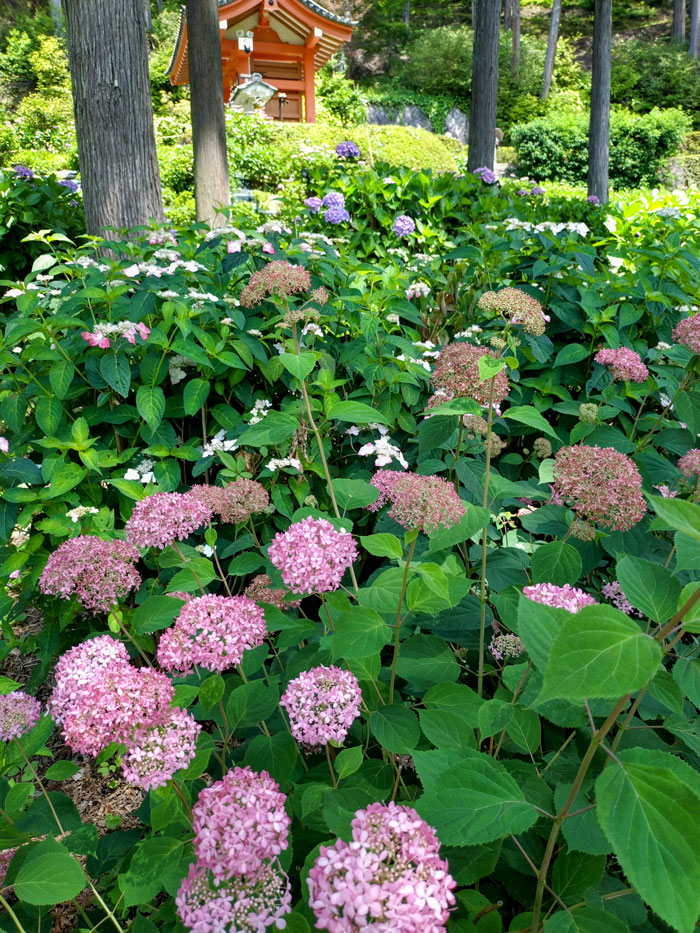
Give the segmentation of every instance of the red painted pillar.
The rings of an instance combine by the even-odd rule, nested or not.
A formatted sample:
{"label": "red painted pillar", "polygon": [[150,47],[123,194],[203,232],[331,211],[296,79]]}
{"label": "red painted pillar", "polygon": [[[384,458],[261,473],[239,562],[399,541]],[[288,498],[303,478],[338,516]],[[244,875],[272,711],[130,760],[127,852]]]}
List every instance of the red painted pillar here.
{"label": "red painted pillar", "polygon": [[314,64],[315,48],[306,47],[304,54],[304,60],[303,64],[304,74],[304,87],[305,121],[308,123],[316,123],[315,94],[315,71]]}

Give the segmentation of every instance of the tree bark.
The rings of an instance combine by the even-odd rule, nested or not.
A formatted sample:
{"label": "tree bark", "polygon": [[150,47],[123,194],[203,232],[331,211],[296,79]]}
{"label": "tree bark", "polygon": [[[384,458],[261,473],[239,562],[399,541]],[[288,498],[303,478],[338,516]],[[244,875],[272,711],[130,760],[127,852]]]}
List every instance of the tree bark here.
{"label": "tree bark", "polygon": [[513,10],[513,0],[504,0],[503,7],[503,31],[508,32],[512,30]]}
{"label": "tree bark", "polygon": [[671,36],[673,41],[681,43],[685,42],[686,0],[673,0],[673,12]]}
{"label": "tree bark", "polygon": [[691,0],[690,15],[689,53],[692,59],[697,59],[700,54],[700,0]]}
{"label": "tree bark", "polygon": [[206,222],[213,226],[222,226],[226,219],[217,209],[230,204],[230,186],[227,153],[220,32],[217,0],[186,0],[186,7],[194,162],[196,212],[197,220]]}
{"label": "tree bark", "polygon": [[612,0],[595,0],[592,63],[591,106],[589,135],[588,194],[599,198],[601,203],[608,202],[610,120],[611,55],[612,49]]}
{"label": "tree bark", "polygon": [[475,0],[476,14],[472,70],[472,81],[468,146],[468,171],[481,167],[494,168],[499,56],[500,0]]}
{"label": "tree bark", "polygon": [[553,0],[544,70],[543,84],[540,96],[541,100],[546,100],[550,90],[553,74],[558,40],[562,6],[562,0]]}
{"label": "tree bark", "polygon": [[402,12],[402,24],[408,26],[410,23],[411,3],[410,0],[404,0]]}
{"label": "tree bark", "polygon": [[61,0],[49,0],[50,15],[54,26],[54,31],[56,35],[61,35],[63,32],[63,15],[61,3]]}
{"label": "tree bark", "polygon": [[519,71],[520,65],[520,51],[521,29],[520,6],[520,0],[511,0],[512,4],[512,71],[516,76]]}
{"label": "tree bark", "polygon": [[106,228],[128,228],[164,220],[159,170],[157,161],[149,77],[143,0],[64,0],[65,18],[79,157],[87,230],[91,235],[102,235]]}

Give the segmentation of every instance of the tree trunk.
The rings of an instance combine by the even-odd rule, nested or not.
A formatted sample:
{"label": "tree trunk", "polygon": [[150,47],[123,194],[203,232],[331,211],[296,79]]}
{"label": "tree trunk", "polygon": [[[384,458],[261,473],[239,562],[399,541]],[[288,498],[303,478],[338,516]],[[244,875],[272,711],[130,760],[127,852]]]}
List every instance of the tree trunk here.
{"label": "tree trunk", "polygon": [[690,26],[689,53],[692,59],[697,59],[700,54],[700,0],[691,0],[690,15]]}
{"label": "tree trunk", "polygon": [[500,17],[500,0],[476,0],[476,22],[474,32],[474,40],[468,146],[468,171],[481,167],[494,168],[498,78]]}
{"label": "tree trunk", "polygon": [[520,50],[521,30],[520,7],[520,0],[512,0],[512,71],[515,76],[519,72],[520,64]]}
{"label": "tree trunk", "polygon": [[588,195],[599,197],[600,203],[608,203],[610,116],[611,62],[612,42],[612,0],[595,0],[592,63],[591,105],[589,138]]}
{"label": "tree trunk", "polygon": [[153,124],[143,0],[64,0],[67,40],[72,86],[79,157],[87,230],[91,235],[102,235],[107,227],[130,228],[151,222],[164,222],[164,217]]}
{"label": "tree trunk", "polygon": [[671,39],[682,44],[685,40],[686,0],[673,0],[673,13]]}
{"label": "tree trunk", "polygon": [[61,3],[61,0],[49,0],[50,15],[54,26],[54,31],[56,35],[61,35],[63,32],[63,15]]}
{"label": "tree trunk", "polygon": [[503,7],[503,31],[508,32],[512,30],[513,12],[513,0],[504,0]]}
{"label": "tree trunk", "polygon": [[410,19],[411,5],[410,0],[404,0],[402,12],[402,24],[408,26],[410,23]]}
{"label": "tree trunk", "polygon": [[153,32],[153,27],[151,5],[150,0],[143,0],[144,6],[144,14],[147,32]]}
{"label": "tree trunk", "polygon": [[224,107],[221,44],[217,0],[186,0],[186,7],[194,162],[196,212],[197,220],[206,222],[213,226],[222,226],[226,219],[217,208],[230,205],[230,192]]}
{"label": "tree trunk", "polygon": [[545,62],[543,84],[540,96],[542,100],[546,99],[550,91],[555,62],[556,50],[558,40],[562,6],[562,0],[553,0]]}

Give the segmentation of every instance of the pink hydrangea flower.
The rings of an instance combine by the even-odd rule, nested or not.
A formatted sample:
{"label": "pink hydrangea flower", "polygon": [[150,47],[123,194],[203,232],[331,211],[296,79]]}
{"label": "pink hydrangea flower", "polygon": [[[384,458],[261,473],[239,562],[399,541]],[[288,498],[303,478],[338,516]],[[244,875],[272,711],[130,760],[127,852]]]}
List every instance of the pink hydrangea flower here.
{"label": "pink hydrangea flower", "polygon": [[506,320],[513,324],[522,326],[524,331],[535,336],[541,336],[545,331],[545,325],[550,321],[550,317],[545,315],[539,301],[517,288],[507,287],[497,292],[491,291],[485,292],[480,298],[477,305],[481,310],[492,311],[500,315]]}
{"label": "pink hydrangea flower", "polygon": [[700,476],[700,449],[692,449],[678,459],[678,468],[686,477]]}
{"label": "pink hydrangea flower", "polygon": [[173,626],[164,632],[159,643],[157,654],[158,662],[163,669],[189,673],[196,665],[212,671],[223,671],[241,662],[245,650],[259,646],[263,643],[266,633],[265,621],[263,611],[250,599],[243,596],[227,597],[215,595],[207,595],[191,599],[184,605]]}
{"label": "pink hydrangea flower", "polygon": [[7,454],[9,453],[9,442],[7,438],[3,436],[0,436],[0,452]]}
{"label": "pink hydrangea flower", "polygon": [[8,849],[0,850],[0,886],[5,887],[5,878],[11,862],[14,856],[17,851],[17,847]]}
{"label": "pink hydrangea flower", "polygon": [[293,608],[297,608],[300,604],[302,600],[288,600],[289,591],[285,589],[271,587],[271,578],[266,574],[258,574],[244,590],[244,595],[257,603],[261,602],[272,605],[281,610]]}
{"label": "pink hydrangea flower", "polygon": [[245,307],[252,307],[271,295],[289,296],[299,292],[308,291],[311,286],[311,280],[308,271],[301,266],[294,265],[286,261],[276,260],[269,263],[251,275],[247,285],[243,288],[240,298],[241,304]]}
{"label": "pink hydrangea flower", "polygon": [[641,491],[642,481],[637,467],[630,458],[611,447],[604,448],[579,444],[562,448],[556,453],[554,465],[554,488],[557,494],[584,518],[611,530],[626,531],[642,520],[647,508]]}
{"label": "pink hydrangea flower", "polygon": [[141,583],[141,577],[133,565],[141,558],[138,550],[130,543],[114,539],[103,539],[97,536],[81,535],[64,541],[50,556],[39,579],[39,589],[44,593],[67,599],[74,595],[83,607],[96,613],[108,611]]}
{"label": "pink hydrangea flower", "polygon": [[576,613],[586,606],[595,604],[596,600],[584,591],[569,584],[559,586],[549,583],[539,583],[523,587],[523,594],[533,601],[545,605],[566,610],[572,613]]}
{"label": "pink hydrangea flower", "polygon": [[611,601],[615,608],[628,615],[634,615],[642,617],[641,613],[636,611],[625,595],[618,581],[611,581],[603,586],[601,590],[602,595]]}
{"label": "pink hydrangea flower", "polygon": [[23,691],[16,691],[9,694],[0,696],[0,740],[7,742],[22,735],[31,729],[39,721],[41,714],[41,705],[38,700]]}
{"label": "pink hydrangea flower", "polygon": [[392,802],[387,805],[377,803],[357,812],[352,822],[352,841],[337,840],[333,846],[323,846],[308,876],[309,904],[317,919],[316,926],[332,933],[351,933],[356,930],[366,930],[372,926],[393,933],[444,933],[451,908],[455,902],[453,891],[456,885],[449,873],[447,862],[439,857],[439,843],[434,832],[412,808]]}
{"label": "pink hydrangea flower", "polygon": [[122,759],[122,768],[125,780],[147,791],[157,787],[166,785],[178,770],[186,768],[195,756],[197,739],[202,727],[186,710],[175,708],[170,711],[169,719],[161,725],[153,725],[139,731],[130,742],[126,753]]}
{"label": "pink hydrangea flower", "polygon": [[110,346],[110,340],[105,335],[85,331],[81,332],[81,336],[90,346],[104,349],[108,349]]}
{"label": "pink hydrangea flower", "polygon": [[178,540],[184,540],[200,527],[211,522],[212,516],[211,509],[199,499],[189,494],[170,493],[162,492],[148,496],[136,503],[133,512],[126,525],[126,535],[128,540],[138,547],[149,547],[164,548],[171,545]]}
{"label": "pink hydrangea flower", "polygon": [[194,485],[189,494],[201,499],[224,523],[238,524],[247,521],[251,516],[264,510],[269,504],[269,495],[267,491],[259,482],[244,478],[239,478],[223,487],[208,485]]}
{"label": "pink hydrangea flower", "polygon": [[276,252],[272,244],[266,242],[262,247],[262,252],[266,254],[272,255]]}
{"label": "pink hydrangea flower", "polygon": [[628,348],[604,348],[598,351],[593,359],[600,364],[609,366],[614,380],[640,382],[645,382],[649,374],[647,369],[638,353]]}
{"label": "pink hydrangea flower", "polygon": [[287,531],[276,534],[268,549],[268,556],[273,565],[281,571],[284,583],[296,594],[329,592],[338,588],[346,571],[357,556],[357,547],[351,535],[343,530],[337,531],[328,520],[309,517],[291,525]]}
{"label": "pink hydrangea flower", "polygon": [[202,790],[192,812],[195,852],[199,866],[210,869],[216,879],[228,879],[234,874],[254,876],[270,861],[287,848],[290,821],[285,810],[286,797],[266,771],[256,773],[248,766],[231,769],[221,780]]}
{"label": "pink hydrangea flower", "polygon": [[129,655],[123,643],[108,635],[103,635],[84,642],[70,649],[61,656],[56,664],[54,674],[55,684],[48,702],[47,707],[55,722],[62,725],[71,706],[86,688],[90,689],[92,684],[102,679],[106,671],[114,665],[126,667],[129,663]]}
{"label": "pink hydrangea flower", "polygon": [[673,340],[677,343],[686,347],[696,354],[700,354],[700,314],[696,314],[683,320],[673,329],[672,334]]}
{"label": "pink hydrangea flower", "polygon": [[252,878],[235,875],[225,880],[216,879],[209,870],[193,863],[188,874],[182,882],[175,899],[178,916],[186,928],[194,933],[221,933],[228,930],[240,933],[262,933],[269,928],[280,930],[285,928],[284,916],[291,911],[291,889],[288,877],[278,866],[265,866]]}
{"label": "pink hydrangea flower", "polygon": [[525,649],[520,638],[514,634],[508,633],[503,634],[494,634],[489,645],[488,649],[492,655],[496,660],[503,660],[504,657],[514,659],[519,657]]}
{"label": "pink hydrangea flower", "polygon": [[[493,352],[486,348],[474,346],[467,343],[451,343],[444,348],[437,360],[431,378],[432,387],[436,390],[443,390],[452,396],[472,398],[483,407],[488,407],[490,394],[489,380],[481,381],[478,363],[480,358],[487,356],[495,358]],[[503,369],[495,376],[493,390],[493,406],[499,406],[508,395],[510,390],[506,373]]]}
{"label": "pink hydrangea flower", "polygon": [[332,742],[343,744],[350,727],[359,714],[362,694],[357,680],[353,673],[336,667],[319,666],[301,674],[289,683],[279,703],[289,714],[291,732],[296,741],[313,747]]}
{"label": "pink hydrangea flower", "polygon": [[450,528],[458,523],[467,510],[452,485],[441,477],[423,476],[409,472],[402,473],[388,470],[381,470],[374,474],[371,482],[380,492],[380,497],[366,508],[374,512],[389,502],[392,506],[388,513],[390,517],[407,529],[419,529],[430,535],[440,528]]}

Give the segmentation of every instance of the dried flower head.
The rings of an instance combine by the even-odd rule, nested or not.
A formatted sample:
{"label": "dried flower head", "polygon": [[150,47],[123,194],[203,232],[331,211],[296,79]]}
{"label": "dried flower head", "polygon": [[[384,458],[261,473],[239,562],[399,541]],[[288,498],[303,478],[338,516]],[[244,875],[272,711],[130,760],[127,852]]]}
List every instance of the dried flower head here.
{"label": "dried flower head", "polygon": [[[457,397],[470,397],[482,406],[488,406],[490,394],[489,380],[481,382],[478,362],[480,358],[487,356],[495,358],[493,353],[488,348],[473,346],[467,343],[451,343],[444,348],[437,360],[430,379],[434,389],[441,389]],[[493,403],[496,407],[508,396],[510,389],[505,371],[501,371],[495,377],[493,385]]]}
{"label": "dried flower head", "polygon": [[125,780],[147,791],[157,787],[166,785],[179,769],[186,768],[195,756],[197,739],[202,727],[186,710],[175,708],[170,711],[169,719],[162,724],[149,726],[138,731],[133,737],[122,760],[122,768]]}
{"label": "dried flower head", "polygon": [[494,433],[493,432],[487,442],[485,442],[485,449],[488,450],[490,457],[493,458],[497,457],[507,445],[507,441],[503,439]]}
{"label": "dried flower head", "polygon": [[506,634],[494,634],[489,645],[489,651],[495,659],[500,661],[504,659],[515,659],[519,657],[525,649],[519,637],[513,634],[508,633]]}
{"label": "dried flower head", "polygon": [[700,354],[700,314],[696,314],[681,321],[672,331],[672,337],[675,342],[689,349],[696,354]]}
{"label": "dried flower head", "polygon": [[507,287],[497,292],[489,291],[483,294],[478,301],[478,307],[482,310],[498,313],[509,323],[522,326],[526,332],[535,336],[541,336],[545,331],[545,324],[549,321],[549,317],[544,315],[540,302],[518,288]]}
{"label": "dried flower head", "polygon": [[282,588],[277,589],[271,587],[271,578],[266,574],[261,574],[256,576],[246,588],[244,594],[247,598],[252,600],[257,603],[266,603],[272,605],[281,610],[293,608],[297,608],[300,604],[301,600],[292,600],[285,598],[289,595],[290,591]]}
{"label": "dried flower head", "polygon": [[379,490],[380,494],[376,501],[366,507],[371,511],[376,511],[389,502],[392,507],[387,514],[406,529],[419,529],[430,535],[440,528],[449,528],[459,523],[466,510],[453,485],[440,477],[424,476],[409,472],[403,473],[387,470],[380,470],[372,476],[371,484]]}
{"label": "dried flower head", "polygon": [[345,573],[357,556],[357,547],[351,535],[343,530],[336,530],[328,520],[309,517],[291,525],[287,531],[277,533],[268,549],[268,556],[273,565],[281,571],[283,580],[294,594],[314,593],[324,593],[338,588]]}
{"label": "dried flower head", "polygon": [[679,458],[677,466],[680,471],[687,477],[700,476],[700,449],[692,449]]}
{"label": "dried flower head", "polygon": [[243,289],[240,296],[241,305],[245,307],[252,307],[271,295],[287,297],[296,293],[308,291],[311,285],[310,275],[305,268],[280,260],[276,260],[269,263],[252,274],[247,284]]}
{"label": "dried flower head", "polygon": [[623,531],[628,530],[644,518],[646,506],[641,490],[642,482],[638,469],[630,458],[610,447],[602,448],[595,446],[576,445],[562,448],[556,453],[554,465],[554,488],[557,494],[585,519],[599,524],[608,529]]}
{"label": "dried flower head", "polygon": [[584,591],[568,584],[560,586],[549,583],[540,583],[523,587],[523,594],[532,601],[545,605],[566,610],[574,614],[586,606],[595,604],[596,600]]}
{"label": "dried flower head", "polygon": [[38,700],[23,691],[16,691],[9,694],[0,696],[0,740],[7,742],[22,735],[31,729],[39,721],[41,714],[41,705]]}
{"label": "dried flower head", "polygon": [[592,403],[583,403],[579,405],[578,416],[580,421],[584,423],[596,423],[598,419],[599,406]]}
{"label": "dried flower head", "polygon": [[126,526],[126,535],[128,540],[138,547],[149,547],[164,548],[173,544],[178,540],[184,540],[200,527],[211,522],[212,516],[211,510],[205,503],[188,493],[184,494],[163,492],[151,495],[137,502]]}
{"label": "dried flower head", "polygon": [[220,780],[202,790],[192,811],[195,855],[200,866],[211,870],[216,879],[225,879],[234,874],[253,876],[287,847],[290,821],[285,810],[286,797],[266,771],[258,773],[247,766],[233,768]]}
{"label": "dried flower head", "polygon": [[547,438],[541,437],[537,437],[533,442],[533,451],[536,458],[542,460],[552,456],[552,447],[551,443]]}
{"label": "dried flower head", "polygon": [[579,519],[574,519],[569,526],[568,532],[570,536],[578,540],[585,541],[591,541],[595,540],[596,534],[595,528],[587,522]]}
{"label": "dried flower head", "polygon": [[244,478],[239,478],[223,487],[208,485],[196,485],[190,490],[190,494],[200,499],[225,523],[238,524],[248,521],[251,516],[264,510],[269,504],[269,495],[267,491],[259,482]]}
{"label": "dried flower head", "polygon": [[604,348],[598,351],[593,359],[600,364],[609,366],[613,379],[623,381],[645,382],[649,374],[638,353],[626,347],[620,348]]}
{"label": "dried flower head", "polygon": [[486,420],[480,416],[472,414],[464,414],[462,420],[465,432],[467,438],[475,438],[479,436],[484,437],[488,432],[488,425]]}
{"label": "dried flower head", "polygon": [[319,666],[301,674],[289,683],[280,701],[280,705],[286,710],[289,716],[291,732],[296,741],[313,747],[324,745],[329,742],[343,743],[350,727],[359,714],[362,697],[357,679],[352,673],[334,666]]}
{"label": "dried flower head", "polygon": [[239,664],[242,659],[244,651],[262,645],[266,634],[266,630],[263,612],[251,599],[243,596],[228,597],[213,595],[206,595],[191,600],[184,605],[173,626],[165,631],[161,637],[157,653],[158,663],[166,670],[188,673],[197,665],[211,671],[222,671]]}

